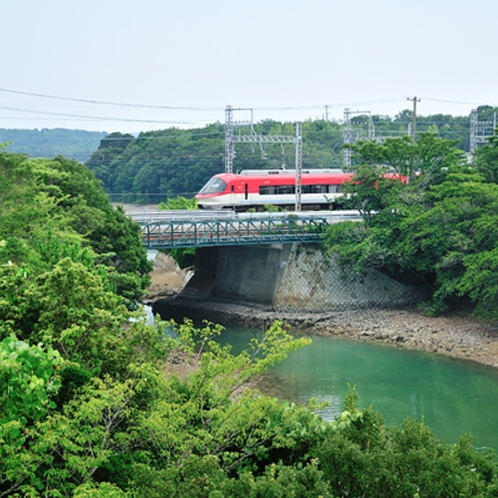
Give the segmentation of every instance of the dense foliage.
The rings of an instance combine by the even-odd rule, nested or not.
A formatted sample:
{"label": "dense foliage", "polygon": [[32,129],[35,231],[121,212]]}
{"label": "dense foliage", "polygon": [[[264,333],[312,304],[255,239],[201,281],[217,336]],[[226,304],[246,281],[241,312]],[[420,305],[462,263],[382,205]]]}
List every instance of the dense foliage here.
{"label": "dense foliage", "polygon": [[106,270],[108,288],[121,296],[129,303],[139,300],[149,282],[150,265],[141,241],[139,227],[124,215],[122,209],[114,210],[99,181],[95,179],[93,173],[81,163],[58,156],[54,159],[30,159],[23,155],[0,152],[0,237],[3,246],[0,252],[0,264],[11,261],[21,265],[26,264],[34,267],[29,271],[40,273],[50,270],[62,259],[79,253],[86,266],[99,265]]}
{"label": "dense foliage", "polygon": [[112,210],[100,186],[83,166],[67,159],[33,160],[4,152],[0,154],[0,373],[3,388],[0,397],[0,497],[45,497],[110,498],[168,497],[217,498],[241,496],[256,497],[342,497],[351,496],[388,497],[498,497],[498,468],[493,453],[476,451],[467,436],[454,445],[442,444],[424,423],[408,420],[398,429],[386,427],[380,415],[370,408],[360,410],[355,390],[346,397],[344,411],[331,423],[314,414],[315,403],[303,407],[276,400],[246,388],[247,382],[310,341],[304,338],[294,339],[277,322],[237,356],[216,341],[223,328],[209,324],[196,330],[190,322],[148,325],[144,316],[128,309],[115,275],[142,280],[146,266],[137,231],[121,212]]}
{"label": "dense foliage", "polygon": [[[358,207],[366,213],[365,224],[346,223],[333,226],[328,230],[325,244],[330,251],[337,253],[359,273],[367,268],[377,268],[406,283],[425,285],[431,297],[430,310],[437,312],[451,306],[460,306],[473,302],[477,316],[490,320],[498,319],[498,231],[498,185],[496,181],[498,140],[496,135],[492,137],[489,144],[477,150],[470,164],[453,143],[430,134],[423,134],[415,145],[405,137],[387,140],[383,143],[359,142],[353,148],[358,165],[355,169],[356,179],[349,187]],[[407,183],[386,179],[382,175],[391,170],[408,177]]]}
{"label": "dense foliage", "polygon": [[38,157],[53,158],[60,155],[68,158],[75,159],[81,162],[87,161],[90,156],[98,147],[99,143],[108,133],[102,132],[95,132],[83,130],[77,130],[61,128],[43,129],[39,130],[23,129],[0,129],[0,143],[4,142],[8,144],[8,151],[15,153],[22,153],[34,158]]}
{"label": "dense foliage", "polygon": [[[103,182],[106,190],[117,201],[145,202],[158,203],[174,196],[192,197],[213,175],[224,171],[224,125],[217,123],[198,129],[181,130],[171,129],[142,133],[135,137],[129,134],[113,133],[102,139],[100,146],[86,163]],[[303,168],[341,168],[343,164],[343,127],[342,123],[320,120],[312,120],[302,123],[303,150]],[[234,170],[239,171],[245,169],[279,169],[284,165],[288,170],[295,167],[295,149],[293,144],[265,144],[263,148],[257,144],[237,143],[235,149]],[[447,115],[418,116],[417,127],[419,132],[428,132],[439,137],[453,140],[462,151],[469,151],[470,117],[455,117]],[[404,111],[393,118],[386,116],[371,116],[377,138],[398,138],[407,134],[412,118],[411,111]],[[254,125],[254,132],[259,134],[295,136],[295,124],[267,120]],[[352,115],[352,139],[367,138],[368,120],[366,115]],[[492,119],[493,107],[483,106],[478,109],[479,121]]]}

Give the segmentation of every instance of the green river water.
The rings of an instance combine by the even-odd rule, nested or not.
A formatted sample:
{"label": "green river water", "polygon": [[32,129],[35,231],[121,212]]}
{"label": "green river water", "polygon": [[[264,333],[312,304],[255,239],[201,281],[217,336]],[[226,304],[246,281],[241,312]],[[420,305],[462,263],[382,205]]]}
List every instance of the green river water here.
{"label": "green river water", "polygon": [[[273,368],[265,378],[261,388],[265,393],[303,404],[311,397],[328,402],[329,406],[320,412],[323,417],[330,420],[340,413],[349,384],[355,385],[360,396],[360,407],[371,406],[383,415],[387,425],[398,426],[404,418],[409,417],[424,421],[442,439],[450,443],[456,442],[463,433],[472,433],[476,438],[475,447],[490,447],[498,452],[498,370],[467,362],[454,360],[428,353],[408,351],[385,346],[319,337],[313,337],[312,345],[293,353],[281,364]],[[221,342],[232,344],[235,353],[245,347],[250,339],[262,332],[254,330],[227,328],[223,334]]]}

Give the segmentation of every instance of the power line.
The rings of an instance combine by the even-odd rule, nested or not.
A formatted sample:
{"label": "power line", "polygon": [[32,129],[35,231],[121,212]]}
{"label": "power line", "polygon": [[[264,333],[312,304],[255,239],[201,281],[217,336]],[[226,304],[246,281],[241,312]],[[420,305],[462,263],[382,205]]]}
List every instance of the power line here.
{"label": "power line", "polygon": [[[50,99],[84,103],[96,105],[104,105],[139,108],[175,110],[208,111],[221,111],[220,107],[177,106],[163,105],[142,104],[122,102],[104,101],[92,99],[69,97],[17,90],[4,88],[0,88],[0,92]],[[253,109],[264,111],[284,111],[303,110],[322,109],[324,105],[306,105],[304,106],[281,106],[253,107]],[[374,104],[391,103],[402,100],[401,96],[395,98],[365,101],[360,101],[332,104],[327,106],[331,108],[340,108],[346,106]]]}
{"label": "power line", "polygon": [[158,105],[140,104],[104,101],[95,100],[70,97],[66,97],[30,92],[1,88],[0,87],[0,92],[10,93],[43,98],[67,101],[101,105],[105,105],[140,108],[158,109],[179,110],[209,111],[219,111],[221,108],[191,107],[172,106]]}
{"label": "power line", "polygon": [[[30,92],[12,89],[0,88],[0,92],[43,98],[84,103],[98,105],[105,105],[140,108],[176,110],[211,111],[221,111],[220,107],[178,106],[131,103],[126,102],[104,101],[93,99],[60,96],[35,92]],[[363,101],[345,102],[334,104],[326,104],[330,108],[338,108],[346,106],[375,104],[392,103],[402,101],[403,97],[394,97],[394,98]],[[281,106],[259,107],[252,108],[265,111],[268,110],[293,110],[322,109],[324,105],[308,105],[304,106]],[[455,100],[424,97],[423,100],[465,105],[484,105],[479,102],[460,101]]]}
{"label": "power line", "polygon": [[160,120],[140,119],[120,118],[116,118],[101,116],[96,116],[82,115],[66,113],[61,113],[50,111],[41,111],[28,109],[24,109],[6,106],[0,106],[0,109],[13,111],[20,112],[24,112],[36,114],[48,115],[65,117],[69,117],[83,119],[109,121],[139,122],[148,123],[173,124],[195,124],[194,122],[184,121],[172,121]]}
{"label": "power line", "polygon": [[470,102],[458,101],[443,99],[432,98],[424,97],[423,100],[430,101],[448,103],[454,104],[469,105],[475,105],[480,106],[478,105],[483,105],[482,103]]}
{"label": "power line", "polygon": [[[208,111],[222,111],[217,107],[176,106],[128,103],[124,102],[102,101],[93,99],[66,97],[54,95],[3,88],[0,88],[0,92],[50,99],[84,103],[96,105],[106,105],[126,107],[156,109],[177,110]],[[253,108],[262,111],[270,111],[268,110],[283,111],[302,110],[321,109],[324,105],[307,105],[305,106],[283,106],[255,107]],[[361,105],[372,104],[391,103],[402,100],[399,98],[395,98],[357,102],[339,103],[328,106],[334,108],[339,108],[350,105]]]}

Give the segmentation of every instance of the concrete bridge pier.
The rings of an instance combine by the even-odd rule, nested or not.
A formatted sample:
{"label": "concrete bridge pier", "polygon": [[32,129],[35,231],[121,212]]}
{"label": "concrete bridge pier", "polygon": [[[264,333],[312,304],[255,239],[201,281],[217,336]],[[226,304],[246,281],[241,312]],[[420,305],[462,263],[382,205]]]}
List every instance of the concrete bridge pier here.
{"label": "concrete bridge pier", "polygon": [[288,258],[293,244],[273,244],[272,245],[234,246],[198,248],[196,252],[195,271],[194,275],[180,295],[182,297],[198,299],[205,299],[209,297],[241,302],[273,305],[283,277]]}

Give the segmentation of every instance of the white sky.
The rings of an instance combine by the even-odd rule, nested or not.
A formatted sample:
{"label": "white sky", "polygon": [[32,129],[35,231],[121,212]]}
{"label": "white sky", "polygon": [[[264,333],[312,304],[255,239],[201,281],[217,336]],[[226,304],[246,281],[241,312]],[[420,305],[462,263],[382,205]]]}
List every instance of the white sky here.
{"label": "white sky", "polygon": [[[0,31],[0,128],[71,128],[104,131],[134,132],[177,127],[196,127],[225,119],[225,106],[253,108],[255,122],[266,118],[290,122],[324,117],[327,104],[329,119],[342,119],[344,108],[392,116],[412,106],[407,97],[420,97],[416,112],[421,116],[439,113],[465,116],[480,104],[498,105],[497,85],[498,67],[496,63],[498,0],[420,0],[413,2],[402,0],[230,0],[11,0],[2,2],[2,27]],[[77,101],[77,99],[128,105],[106,105]],[[60,97],[55,99],[30,94]],[[153,107],[134,107],[129,104]]]}

